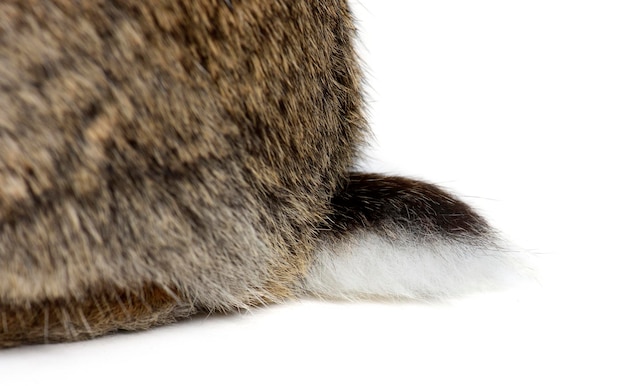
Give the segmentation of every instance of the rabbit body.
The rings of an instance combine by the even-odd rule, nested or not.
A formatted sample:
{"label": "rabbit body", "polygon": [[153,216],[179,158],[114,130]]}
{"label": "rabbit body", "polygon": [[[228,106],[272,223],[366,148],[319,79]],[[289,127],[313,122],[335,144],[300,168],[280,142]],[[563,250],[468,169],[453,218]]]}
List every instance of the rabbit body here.
{"label": "rabbit body", "polygon": [[398,218],[403,232],[419,240],[486,240],[490,232],[483,220],[464,204],[430,184],[349,172],[368,129],[363,118],[359,67],[352,44],[355,32],[347,2],[340,0],[251,0],[245,1],[197,0],[121,1],[11,0],[0,3],[0,346],[84,339],[120,329],[135,330],[173,321],[200,311],[228,311],[299,296],[312,288],[319,294],[333,296],[332,287],[310,272],[323,272],[319,253],[367,229],[388,240],[398,239]]}

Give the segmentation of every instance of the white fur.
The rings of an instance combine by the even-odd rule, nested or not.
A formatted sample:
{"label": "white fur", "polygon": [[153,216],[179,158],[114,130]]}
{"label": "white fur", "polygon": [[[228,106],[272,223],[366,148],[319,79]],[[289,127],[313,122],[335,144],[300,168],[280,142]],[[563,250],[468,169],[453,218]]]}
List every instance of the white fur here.
{"label": "white fur", "polygon": [[324,245],[318,252],[305,280],[305,287],[308,292],[317,296],[336,298],[361,298],[380,297],[414,299],[442,298],[486,289],[497,288],[521,276],[522,267],[514,254],[499,247],[494,242],[488,241],[479,244],[472,241],[465,243],[442,240],[426,242],[418,240],[405,232],[405,236],[391,239],[369,232],[364,232],[351,236],[337,243]]}

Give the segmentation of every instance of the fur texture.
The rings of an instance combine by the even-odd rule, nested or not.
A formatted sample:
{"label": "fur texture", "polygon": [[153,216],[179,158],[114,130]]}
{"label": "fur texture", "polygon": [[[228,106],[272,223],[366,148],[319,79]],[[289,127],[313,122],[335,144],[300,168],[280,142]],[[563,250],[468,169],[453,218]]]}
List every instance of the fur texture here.
{"label": "fur texture", "polygon": [[516,255],[506,249],[484,220],[464,203],[433,185],[404,178],[367,174],[351,174],[349,184],[337,193],[332,202],[334,209],[329,219],[332,227],[322,234],[312,263],[305,278],[305,288],[314,295],[333,298],[373,298],[388,297],[398,299],[428,299],[448,297],[479,290],[491,289],[510,284],[519,278],[524,269]]}
{"label": "fur texture", "polygon": [[[433,264],[441,257],[434,250],[483,251],[493,240],[488,225],[468,207],[432,185],[403,179],[349,173],[367,129],[362,112],[360,71],[352,44],[355,32],[348,6],[344,0],[251,0],[247,1],[195,0],[124,1],[10,0],[0,3],[0,346],[83,339],[122,329],[133,330],[170,322],[200,311],[228,311],[313,293],[324,296],[399,295],[383,286],[352,285],[346,274],[354,264],[368,263],[367,276],[390,265]],[[332,257],[347,244],[360,245],[352,255],[369,244],[359,244],[362,235],[397,247],[414,257],[392,262],[391,254],[376,263],[376,256],[340,260],[344,267],[333,266]],[[381,276],[387,282],[406,279],[393,273]],[[416,281],[434,282],[428,269]],[[463,257],[445,263],[451,267],[464,266]],[[411,285],[410,291],[416,296],[423,287]],[[428,260],[420,260],[420,250],[428,250]],[[426,289],[425,296],[438,291]]]}

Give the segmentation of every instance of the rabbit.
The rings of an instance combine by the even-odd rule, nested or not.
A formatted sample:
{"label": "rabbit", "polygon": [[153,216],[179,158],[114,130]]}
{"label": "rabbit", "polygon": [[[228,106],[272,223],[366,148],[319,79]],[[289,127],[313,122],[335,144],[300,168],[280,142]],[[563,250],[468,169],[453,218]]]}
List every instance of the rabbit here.
{"label": "rabbit", "polygon": [[401,177],[355,171],[355,164],[370,133],[365,117],[361,67],[354,48],[356,28],[346,0],[155,0],[6,0],[0,3],[0,347],[83,340],[119,331],[141,330],[187,318],[197,313],[232,312],[307,296],[334,299],[431,299],[489,287],[508,264],[498,235],[476,211],[449,193],[432,184]]}

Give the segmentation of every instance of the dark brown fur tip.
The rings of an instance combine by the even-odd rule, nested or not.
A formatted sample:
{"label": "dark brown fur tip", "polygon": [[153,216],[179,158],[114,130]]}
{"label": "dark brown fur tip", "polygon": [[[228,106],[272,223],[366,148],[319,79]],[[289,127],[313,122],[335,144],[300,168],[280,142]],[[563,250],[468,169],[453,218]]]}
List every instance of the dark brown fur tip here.
{"label": "dark brown fur tip", "polygon": [[352,173],[347,182],[332,200],[333,212],[329,220],[331,229],[340,235],[360,229],[365,229],[377,232],[389,231],[393,227],[405,229],[419,237],[473,238],[487,236],[491,231],[486,221],[465,203],[433,184],[401,177],[362,173]]}

